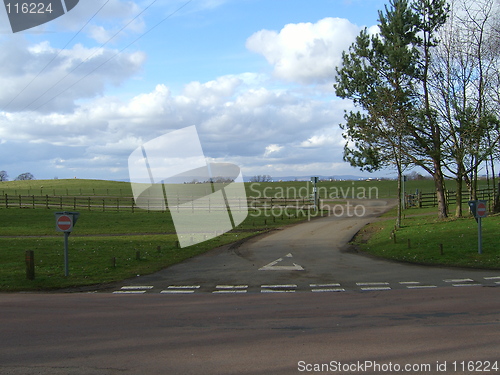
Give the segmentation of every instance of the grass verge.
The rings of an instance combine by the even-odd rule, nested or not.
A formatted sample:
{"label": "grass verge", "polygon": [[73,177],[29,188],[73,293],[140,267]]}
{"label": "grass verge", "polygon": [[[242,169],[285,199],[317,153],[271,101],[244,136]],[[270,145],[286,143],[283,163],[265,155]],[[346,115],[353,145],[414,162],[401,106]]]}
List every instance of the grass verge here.
{"label": "grass verge", "polygon": [[[64,255],[63,234],[55,231],[54,210],[40,209],[0,209],[0,291],[50,290],[54,289],[108,283],[155,272],[217,247],[229,244],[267,230],[307,220],[304,211],[287,210],[280,216],[262,209],[249,215],[245,221],[234,230],[207,241],[184,248],[177,248],[177,237],[171,217],[168,212],[149,212],[138,210],[134,212],[112,212],[82,211],[78,222],[69,238],[69,277],[64,277]],[[35,280],[26,280],[25,255],[26,250],[33,250],[35,261]],[[136,259],[139,251],[140,258]]]}
{"label": "grass verge", "polygon": [[[466,218],[441,220],[437,219],[436,215],[412,216],[406,211],[407,216],[402,227],[395,232],[396,241],[392,234],[394,227],[394,219],[383,220],[371,224],[362,229],[351,243],[359,250],[382,258],[406,262],[429,265],[492,269],[500,269],[500,238],[498,234],[500,230],[500,215],[491,216],[482,220],[483,253],[478,255],[478,231],[477,224],[474,218]],[[441,254],[441,245],[443,250]]]}

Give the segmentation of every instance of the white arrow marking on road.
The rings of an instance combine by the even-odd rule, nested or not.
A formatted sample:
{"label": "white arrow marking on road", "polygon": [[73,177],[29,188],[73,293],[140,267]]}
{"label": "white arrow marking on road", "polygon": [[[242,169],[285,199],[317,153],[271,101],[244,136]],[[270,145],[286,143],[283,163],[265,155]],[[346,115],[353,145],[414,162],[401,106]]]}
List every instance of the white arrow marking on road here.
{"label": "white arrow marking on road", "polygon": [[[303,267],[293,262],[293,266],[281,266],[275,265],[278,263],[284,260],[282,259],[284,258],[280,258],[258,269],[261,270],[269,270],[274,271],[285,270],[289,271],[298,270],[296,271],[304,270]],[[291,258],[293,257],[291,253],[290,253],[285,256],[287,258]]]}

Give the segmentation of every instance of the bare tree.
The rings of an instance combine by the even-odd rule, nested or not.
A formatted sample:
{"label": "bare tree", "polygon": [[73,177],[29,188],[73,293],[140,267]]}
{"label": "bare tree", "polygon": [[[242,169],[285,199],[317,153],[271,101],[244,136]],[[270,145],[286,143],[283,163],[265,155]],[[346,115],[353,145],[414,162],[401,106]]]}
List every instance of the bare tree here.
{"label": "bare tree", "polygon": [[27,172],[27,173],[20,174],[17,178],[16,176],[16,180],[33,180],[35,179],[32,173]]}
{"label": "bare tree", "polygon": [[8,175],[6,171],[2,170],[1,172],[0,170],[0,181],[8,181]]}
{"label": "bare tree", "polygon": [[465,0],[455,0],[450,2],[451,9],[448,21],[439,34],[440,43],[430,66],[431,77],[430,94],[432,105],[438,113],[442,142],[444,165],[447,177],[455,178],[456,184],[456,199],[457,203],[456,216],[462,216],[462,196],[463,182],[467,185],[471,199],[476,199],[477,181],[480,165],[489,159],[494,177],[494,148],[498,140],[498,121],[495,115],[498,108],[491,96],[498,94],[494,83],[499,67],[498,34],[495,38],[493,25],[498,24],[498,8],[495,4],[495,0],[481,0],[475,3]]}

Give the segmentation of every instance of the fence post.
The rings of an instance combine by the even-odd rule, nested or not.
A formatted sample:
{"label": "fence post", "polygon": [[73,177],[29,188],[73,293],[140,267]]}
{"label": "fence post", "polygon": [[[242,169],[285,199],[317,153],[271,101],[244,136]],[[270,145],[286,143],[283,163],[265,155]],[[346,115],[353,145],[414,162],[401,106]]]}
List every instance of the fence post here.
{"label": "fence post", "polygon": [[46,194],[46,208],[49,209],[49,201],[48,194]]}
{"label": "fence post", "polygon": [[35,278],[34,256],[34,251],[30,250],[27,250],[25,254],[26,270],[26,276],[28,280],[34,280]]}
{"label": "fence post", "polygon": [[35,197],[36,196],[32,195],[32,208],[35,209]]}
{"label": "fence post", "polygon": [[132,213],[134,213],[134,206],[135,202],[134,198],[131,198],[131,205]]}
{"label": "fence post", "polygon": [[5,207],[8,208],[8,194],[5,194]]}

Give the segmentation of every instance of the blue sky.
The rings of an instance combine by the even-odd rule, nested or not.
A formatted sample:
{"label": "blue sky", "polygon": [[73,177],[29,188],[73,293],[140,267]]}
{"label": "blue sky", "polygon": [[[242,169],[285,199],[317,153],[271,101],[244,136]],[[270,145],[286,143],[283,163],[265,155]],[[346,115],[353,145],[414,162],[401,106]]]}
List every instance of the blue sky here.
{"label": "blue sky", "polygon": [[141,144],[175,129],[196,125],[205,154],[211,161],[236,163],[246,176],[268,174],[274,177],[293,175],[327,175],[362,174],[342,161],[343,140],[338,125],[342,120],[344,110],[352,109],[351,103],[336,99],[332,88],[335,68],[342,53],[364,26],[371,27],[377,23],[377,10],[383,8],[385,2],[377,0],[286,0],[143,0],[82,0],[73,10],[55,20],[20,33],[12,34],[4,8],[0,9],[0,44],[2,48],[0,82],[0,170],[7,170],[11,179],[24,172],[32,172],[37,179],[68,178],[128,179],[127,158]]}

